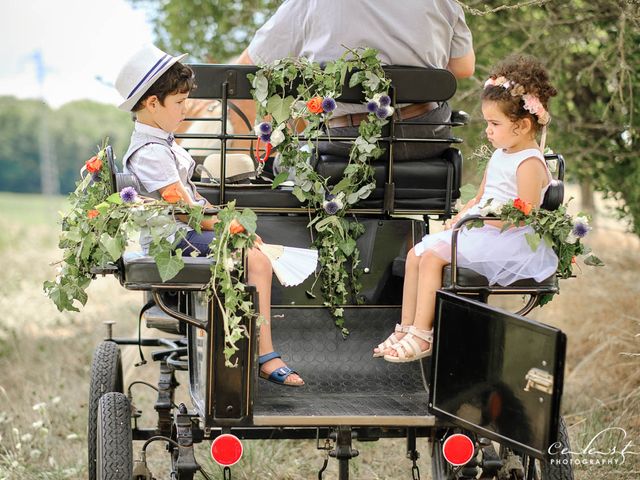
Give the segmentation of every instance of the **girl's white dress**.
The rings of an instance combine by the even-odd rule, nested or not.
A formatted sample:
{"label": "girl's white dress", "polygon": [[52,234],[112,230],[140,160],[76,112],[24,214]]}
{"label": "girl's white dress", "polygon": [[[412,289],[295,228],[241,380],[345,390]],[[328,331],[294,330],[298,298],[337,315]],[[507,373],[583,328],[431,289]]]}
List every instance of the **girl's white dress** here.
{"label": "girl's white dress", "polygon": [[[539,282],[552,275],[557,269],[558,260],[554,251],[542,241],[534,252],[526,241],[525,234],[534,232],[530,227],[511,228],[501,233],[499,228],[490,225],[486,225],[481,228],[468,229],[463,227],[458,236],[457,254],[458,266],[474,270],[487,278],[490,285],[497,284],[505,286],[522,279],[534,279]],[[528,149],[509,154],[498,148],[493,154],[488,164],[484,191],[480,202],[465,212],[465,216],[479,213],[489,199],[493,199],[492,203],[498,202],[503,203],[518,198],[516,173],[520,164],[527,158],[536,157],[544,164],[550,181],[551,175],[540,151],[536,149]],[[451,261],[451,243],[452,229],[437,233],[427,235],[414,247],[415,255],[420,256],[427,250],[431,250],[441,258]],[[540,192],[542,201],[548,185]]]}

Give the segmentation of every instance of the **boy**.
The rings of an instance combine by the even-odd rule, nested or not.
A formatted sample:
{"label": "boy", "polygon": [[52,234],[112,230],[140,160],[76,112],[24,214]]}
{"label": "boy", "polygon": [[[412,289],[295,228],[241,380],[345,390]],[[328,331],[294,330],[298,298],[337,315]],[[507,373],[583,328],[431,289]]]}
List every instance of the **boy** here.
{"label": "boy", "polygon": [[[118,108],[135,113],[136,120],[129,148],[123,159],[124,171],[136,176],[142,188],[141,195],[157,199],[171,196],[180,198],[190,205],[210,206],[206,199],[199,194],[191,180],[196,163],[186,150],[174,142],[173,134],[187,114],[185,102],[194,86],[194,74],[190,68],[180,63],[186,54],[175,57],[167,54],[152,45],[147,45],[131,57],[122,68],[116,80],[116,88],[125,100]],[[270,328],[270,307],[272,272],[271,264],[260,250],[254,248],[248,252],[248,281],[255,285],[259,295],[259,311],[266,320],[260,328],[259,345],[260,376],[280,385],[301,386],[305,383],[298,374],[285,365],[273,347]],[[175,248],[183,248],[183,255],[189,255],[196,248],[200,257],[209,254],[208,244],[213,240],[213,226],[218,220],[214,217],[202,221],[202,234],[182,224],[188,231],[186,237]],[[149,244],[149,238],[140,238],[144,250]]]}

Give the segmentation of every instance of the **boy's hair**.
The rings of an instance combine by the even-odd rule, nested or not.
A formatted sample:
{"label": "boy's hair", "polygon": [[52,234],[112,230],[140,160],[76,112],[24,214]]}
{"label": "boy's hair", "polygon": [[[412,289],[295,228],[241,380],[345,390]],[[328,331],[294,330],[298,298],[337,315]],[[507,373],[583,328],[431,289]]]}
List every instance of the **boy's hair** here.
{"label": "boy's hair", "polygon": [[547,71],[540,61],[531,56],[523,55],[513,55],[508,57],[491,71],[490,78],[495,79],[502,77],[510,81],[510,86],[494,85],[486,86],[482,92],[481,99],[497,102],[505,115],[514,121],[526,118],[530,118],[535,132],[539,131],[543,127],[537,117],[525,108],[524,94],[532,95],[538,98],[543,107],[547,112],[549,99],[557,94],[557,90],[551,85]]}
{"label": "boy's hair", "polygon": [[155,95],[163,106],[166,96],[180,93],[188,93],[196,88],[193,69],[179,62],[176,62],[149,87],[133,108],[132,111],[136,112],[143,108],[143,102],[151,96]]}

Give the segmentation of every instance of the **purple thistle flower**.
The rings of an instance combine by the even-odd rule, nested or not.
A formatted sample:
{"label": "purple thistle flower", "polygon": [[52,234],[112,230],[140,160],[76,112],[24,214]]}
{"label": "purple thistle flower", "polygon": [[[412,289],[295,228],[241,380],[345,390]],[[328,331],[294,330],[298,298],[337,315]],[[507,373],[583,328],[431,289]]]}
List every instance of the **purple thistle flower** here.
{"label": "purple thistle flower", "polygon": [[130,203],[134,202],[137,198],[137,191],[132,187],[124,187],[120,192],[120,196],[124,203]]}
{"label": "purple thistle flower", "polygon": [[572,229],[572,233],[575,237],[580,238],[581,238],[585,237],[589,230],[589,226],[583,223],[576,223]]}
{"label": "purple thistle flower", "polygon": [[377,117],[380,119],[386,119],[389,114],[389,110],[385,107],[379,107],[375,112]]}
{"label": "purple thistle flower", "polygon": [[262,135],[270,135],[272,132],[272,125],[267,122],[263,122],[259,124],[259,129]]}
{"label": "purple thistle flower", "polygon": [[271,136],[270,134],[261,134],[260,137],[261,141],[266,143],[270,142]]}
{"label": "purple thistle flower", "polygon": [[327,214],[332,215],[333,215],[337,213],[339,209],[339,205],[334,201],[327,201],[323,206],[324,209]]}
{"label": "purple thistle flower", "polygon": [[391,98],[387,95],[382,95],[379,100],[380,106],[381,106],[385,107],[390,105],[391,103]]}
{"label": "purple thistle flower", "polygon": [[331,193],[326,193],[325,196],[325,200],[329,202],[336,198],[336,195],[330,194]]}
{"label": "purple thistle flower", "polygon": [[322,102],[322,107],[324,111],[324,112],[328,113],[333,111],[336,107],[336,103],[334,99],[330,97],[325,97]]}
{"label": "purple thistle flower", "polygon": [[374,101],[372,100],[368,102],[366,106],[368,112],[373,113],[375,113],[376,112],[378,108],[378,104]]}

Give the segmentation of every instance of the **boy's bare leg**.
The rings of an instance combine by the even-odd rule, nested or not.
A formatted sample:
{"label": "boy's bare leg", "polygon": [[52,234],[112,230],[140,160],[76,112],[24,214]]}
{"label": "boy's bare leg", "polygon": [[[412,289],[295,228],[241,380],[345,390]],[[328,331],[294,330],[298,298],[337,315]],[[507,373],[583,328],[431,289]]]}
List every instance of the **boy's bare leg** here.
{"label": "boy's bare leg", "polygon": [[[432,328],[435,315],[435,305],[436,291],[442,287],[442,268],[450,263],[430,251],[426,251],[419,257],[418,280],[416,283],[416,299],[413,324],[416,328],[423,330],[429,330]],[[420,346],[421,351],[429,348],[429,343],[415,336],[414,339]],[[397,351],[390,349],[387,353],[391,356],[397,356]]]}
{"label": "boy's bare leg", "polygon": [[[248,253],[248,281],[256,287],[258,295],[260,315],[265,319],[260,328],[259,341],[259,355],[263,355],[274,351],[271,333],[271,317],[270,313],[271,301],[272,273],[272,268],[270,263],[266,256],[260,251],[256,249],[251,249]],[[263,373],[269,374],[275,370],[286,365],[280,358],[275,358],[265,363],[262,368]],[[286,379],[285,383],[298,384],[304,384],[303,380],[297,374],[293,373]]]}

